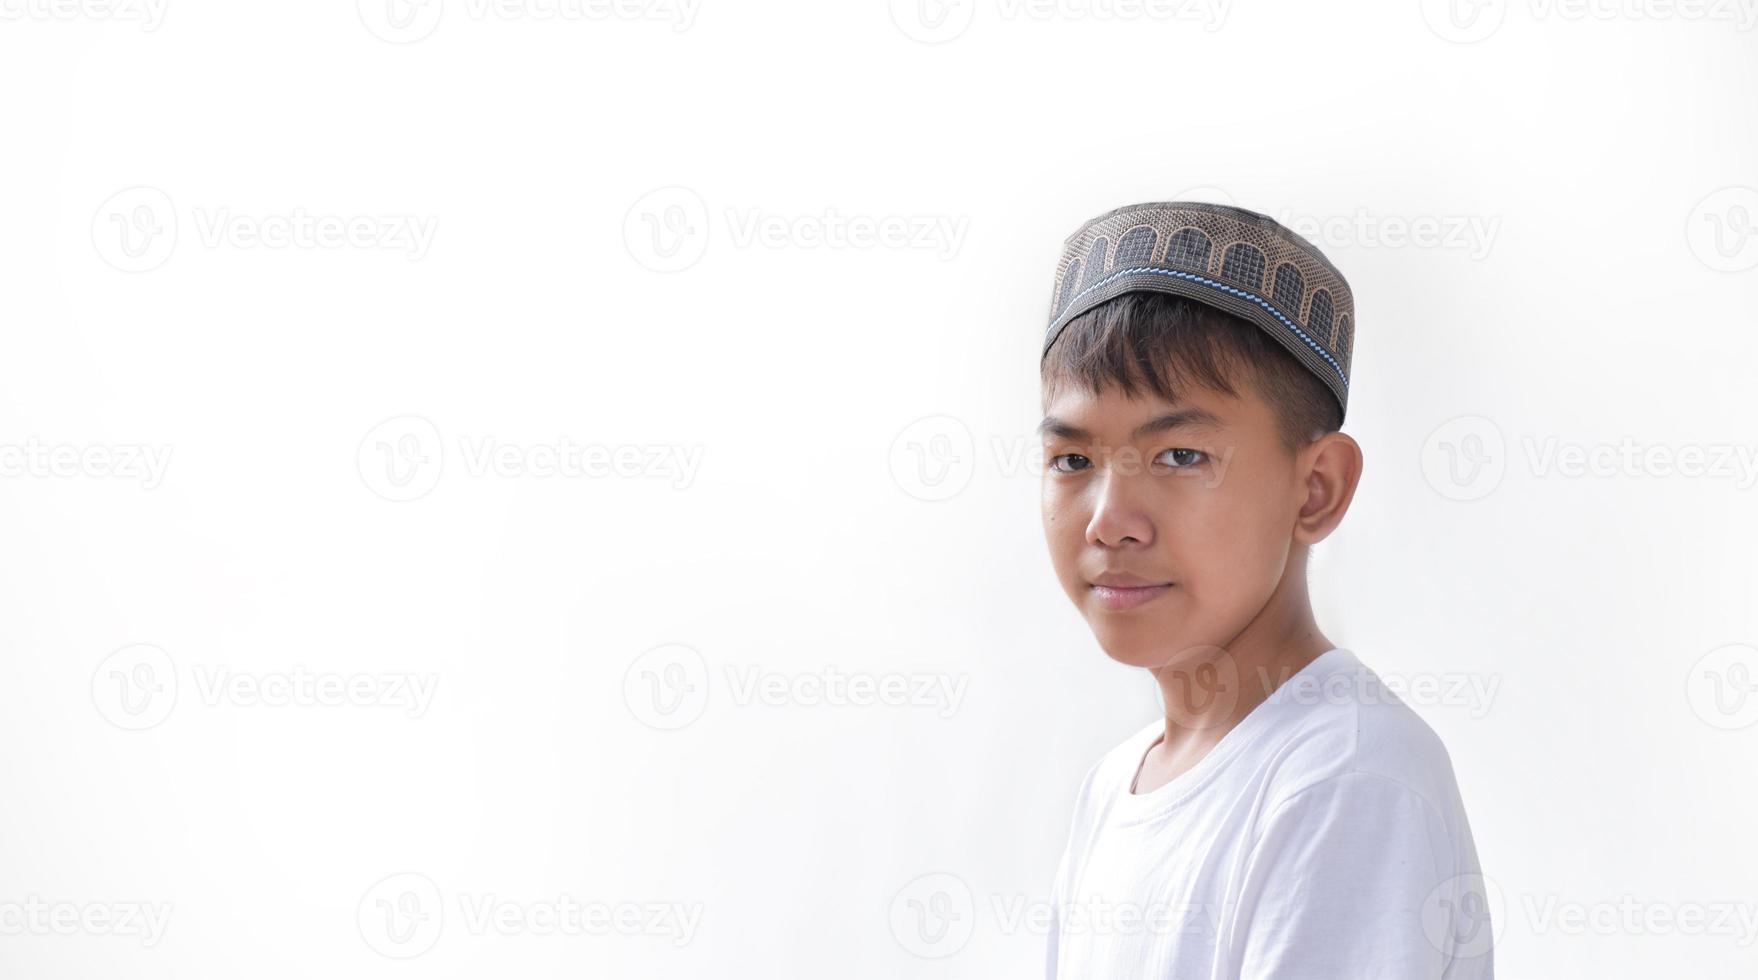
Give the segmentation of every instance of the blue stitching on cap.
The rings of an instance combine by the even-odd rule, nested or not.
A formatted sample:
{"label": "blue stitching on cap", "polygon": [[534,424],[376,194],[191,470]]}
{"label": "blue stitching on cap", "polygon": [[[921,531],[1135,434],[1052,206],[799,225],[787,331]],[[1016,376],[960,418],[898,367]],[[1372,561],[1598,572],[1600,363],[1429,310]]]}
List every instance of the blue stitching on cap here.
{"label": "blue stitching on cap", "polygon": [[1072,308],[1083,296],[1121,276],[1141,272],[1146,272],[1191,280],[1252,301],[1265,309],[1291,330],[1336,370],[1347,391],[1350,383],[1346,373],[1329,352],[1309,337],[1301,328],[1262,298],[1256,295],[1192,273],[1153,267],[1138,267],[1116,271],[1080,291],[1071,298],[1065,309]]}

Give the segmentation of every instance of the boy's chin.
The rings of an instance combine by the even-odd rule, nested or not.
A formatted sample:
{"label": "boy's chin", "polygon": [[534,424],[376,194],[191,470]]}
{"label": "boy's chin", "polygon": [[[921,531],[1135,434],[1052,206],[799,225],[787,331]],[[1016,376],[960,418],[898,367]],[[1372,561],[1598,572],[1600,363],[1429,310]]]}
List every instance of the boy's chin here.
{"label": "boy's chin", "polygon": [[1111,659],[1127,666],[1146,668],[1160,667],[1176,657],[1177,640],[1169,637],[1164,629],[1156,630],[1147,622],[1137,622],[1124,626],[1114,624],[1094,623],[1094,633],[1101,647]]}
{"label": "boy's chin", "polygon": [[1109,657],[1117,662],[1127,666],[1147,669],[1162,666],[1166,659],[1163,651],[1147,646],[1138,647],[1101,641],[1101,645]]}
{"label": "boy's chin", "polygon": [[1143,619],[1122,623],[1102,621],[1107,614],[1100,613],[1088,621],[1100,646],[1111,659],[1124,665],[1147,669],[1186,666],[1194,667],[1226,655],[1223,649],[1207,639],[1177,625]]}

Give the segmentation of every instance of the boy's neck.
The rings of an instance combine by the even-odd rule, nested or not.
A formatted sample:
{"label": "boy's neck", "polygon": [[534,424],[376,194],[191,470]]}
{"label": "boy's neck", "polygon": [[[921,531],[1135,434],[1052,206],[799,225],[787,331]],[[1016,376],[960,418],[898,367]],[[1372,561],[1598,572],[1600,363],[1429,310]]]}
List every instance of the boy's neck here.
{"label": "boy's neck", "polygon": [[1210,649],[1206,668],[1203,661],[1150,669],[1159,685],[1166,714],[1165,736],[1153,749],[1162,757],[1185,755],[1192,751],[1205,752],[1292,676],[1334,646],[1317,627],[1307,590],[1304,555],[1290,561],[1289,570],[1259,615],[1223,647]]}

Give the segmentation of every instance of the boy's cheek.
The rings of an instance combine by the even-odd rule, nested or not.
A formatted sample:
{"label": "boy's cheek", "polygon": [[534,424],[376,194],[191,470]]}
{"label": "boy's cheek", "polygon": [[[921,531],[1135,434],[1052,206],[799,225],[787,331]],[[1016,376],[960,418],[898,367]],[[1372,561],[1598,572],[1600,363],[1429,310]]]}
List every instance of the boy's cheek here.
{"label": "boy's cheek", "polygon": [[1048,539],[1054,544],[1058,536],[1078,530],[1083,534],[1090,515],[1081,513],[1085,508],[1079,506],[1078,497],[1069,489],[1047,483],[1042,491],[1041,502],[1043,525]]}
{"label": "boy's cheek", "polygon": [[1042,512],[1042,520],[1045,538],[1053,556],[1060,560],[1059,549],[1059,539],[1065,532],[1068,525],[1068,517],[1062,508],[1053,505],[1046,499]]}

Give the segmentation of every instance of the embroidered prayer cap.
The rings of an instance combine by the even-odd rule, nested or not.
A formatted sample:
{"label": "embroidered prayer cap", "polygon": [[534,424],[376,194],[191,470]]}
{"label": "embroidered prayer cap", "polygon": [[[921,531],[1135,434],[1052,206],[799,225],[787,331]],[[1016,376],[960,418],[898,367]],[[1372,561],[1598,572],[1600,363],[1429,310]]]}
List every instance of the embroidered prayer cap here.
{"label": "embroidered prayer cap", "polygon": [[1265,330],[1329,387],[1346,414],[1354,320],[1352,293],[1344,277],[1314,245],[1266,215],[1233,206],[1196,202],[1141,203],[1116,209],[1087,221],[1065,241],[1057,269],[1042,361],[1068,321],[1103,302],[1130,291],[1156,291],[1182,296],[1237,316]]}

